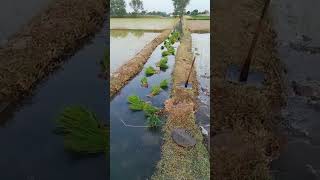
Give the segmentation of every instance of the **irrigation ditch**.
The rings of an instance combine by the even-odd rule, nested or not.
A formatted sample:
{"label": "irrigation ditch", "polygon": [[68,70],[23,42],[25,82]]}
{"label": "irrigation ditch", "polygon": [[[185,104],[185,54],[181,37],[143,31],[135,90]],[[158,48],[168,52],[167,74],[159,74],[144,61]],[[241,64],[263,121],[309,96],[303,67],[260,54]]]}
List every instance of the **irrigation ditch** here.
{"label": "irrigation ditch", "polygon": [[[153,51],[149,47],[151,42],[126,64],[117,70],[118,73],[112,74],[111,78],[117,78],[119,73],[128,73],[132,65],[134,68],[134,73],[127,75],[126,81],[123,85],[119,84],[118,92],[114,94],[110,104],[111,122],[110,140],[111,178],[122,178],[147,179],[151,177],[153,179],[184,177],[209,179],[209,161],[208,152],[203,143],[203,138],[200,128],[197,126],[194,114],[198,98],[198,83],[195,71],[196,70],[192,68],[190,82],[193,88],[188,87],[187,90],[182,90],[190,68],[192,60],[191,34],[184,28],[187,35],[180,38],[176,37],[181,42],[170,43],[171,39],[179,34],[176,30],[167,30],[157,37],[162,38],[157,42],[157,46]],[[185,128],[196,141],[196,146],[185,148],[172,141],[171,133],[177,128]],[[171,158],[180,158],[179,164],[174,164],[173,160],[168,161],[168,153],[172,152]],[[169,108],[173,100],[175,105],[181,107],[174,111]],[[185,118],[189,120],[185,125],[181,124],[181,118]],[[149,56],[140,56],[148,49]],[[173,152],[168,150],[168,146],[174,149]],[[183,117],[176,117],[178,112]],[[186,162],[192,161],[192,165]],[[136,62],[138,56],[139,63]],[[176,101],[180,98],[181,102]],[[170,172],[174,169],[175,172]]]}
{"label": "irrigation ditch", "polygon": [[[0,68],[1,76],[0,83],[1,91],[0,100],[3,104],[0,114],[0,140],[6,145],[2,147],[0,166],[2,170],[1,179],[92,179],[104,179],[108,177],[106,156],[107,150],[107,134],[106,127],[108,123],[108,103],[105,99],[107,83],[100,75],[106,70],[101,65],[105,58],[107,40],[106,35],[109,28],[109,22],[105,17],[106,1],[91,0],[87,1],[57,0],[45,11],[31,20],[23,29],[12,36],[4,47],[0,49]],[[86,121],[86,117],[90,117],[90,121]],[[86,130],[81,129],[85,124]]]}

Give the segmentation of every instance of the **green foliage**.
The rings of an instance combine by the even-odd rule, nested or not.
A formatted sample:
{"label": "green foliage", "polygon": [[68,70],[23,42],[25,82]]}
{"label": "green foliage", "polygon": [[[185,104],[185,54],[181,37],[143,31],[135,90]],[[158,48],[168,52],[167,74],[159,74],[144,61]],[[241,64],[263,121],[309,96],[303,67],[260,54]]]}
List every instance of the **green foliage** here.
{"label": "green foliage", "polygon": [[151,95],[154,96],[158,95],[161,91],[161,90],[160,86],[153,86],[151,89]]}
{"label": "green foliage", "polygon": [[174,10],[174,14],[179,16],[182,17],[185,13],[185,9],[188,4],[189,4],[190,0],[172,0],[173,2]]}
{"label": "green foliage", "polygon": [[155,74],[156,74],[156,70],[151,66],[148,66],[145,70],[145,75],[147,76],[151,76]]}
{"label": "green foliage", "polygon": [[160,86],[163,90],[164,89],[168,88],[168,81],[166,79],[160,82]]}
{"label": "green foliage", "polygon": [[110,15],[113,16],[124,16],[126,13],[126,4],[124,0],[111,0],[110,3]]}
{"label": "green foliage", "polygon": [[151,114],[149,117],[148,115],[147,122],[150,128],[156,128],[160,126],[161,124],[161,120],[157,114]]}
{"label": "green foliage", "polygon": [[102,123],[98,121],[95,114],[91,112],[80,106],[74,106],[65,108],[61,115],[57,119],[57,130],[63,132],[65,148],[71,151],[78,153],[82,153],[91,154],[107,152],[108,146],[108,130]]}
{"label": "green foliage", "polygon": [[138,14],[140,9],[142,11],[144,9],[143,6],[143,2],[140,0],[131,0],[130,4],[129,2],[130,7],[134,10],[134,14]]}
{"label": "green foliage", "polygon": [[144,106],[143,111],[144,111],[146,116],[151,116],[149,115],[154,114],[159,111],[158,110],[158,109],[150,104],[149,103],[145,103]]}
{"label": "green foliage", "polygon": [[128,97],[128,101],[130,104],[129,108],[134,111],[139,111],[143,110],[145,102],[138,97],[139,96],[133,95]]}
{"label": "green foliage", "polygon": [[168,69],[168,64],[167,66],[168,58],[167,57],[163,57],[159,62],[157,65],[159,68],[160,66],[161,71],[162,70]]}
{"label": "green foliage", "polygon": [[141,86],[146,87],[148,87],[148,82],[147,77],[143,77],[142,79],[141,77],[140,83],[141,81]]}
{"label": "green foliage", "polygon": [[163,57],[167,56],[171,54],[169,51],[163,51],[162,53],[162,57]]}

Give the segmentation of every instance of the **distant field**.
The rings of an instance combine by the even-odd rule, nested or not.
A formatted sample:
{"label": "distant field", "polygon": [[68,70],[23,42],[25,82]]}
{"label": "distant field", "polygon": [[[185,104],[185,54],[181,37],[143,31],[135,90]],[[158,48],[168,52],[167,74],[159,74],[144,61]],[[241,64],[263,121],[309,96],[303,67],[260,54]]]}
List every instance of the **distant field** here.
{"label": "distant field", "polygon": [[210,20],[210,16],[190,16],[186,19],[189,20]]}
{"label": "distant field", "polygon": [[157,30],[168,29],[172,28],[177,19],[171,18],[111,18],[110,21],[110,29],[138,29],[153,30]]}
{"label": "distant field", "polygon": [[186,21],[187,23],[187,25],[192,32],[210,32],[210,20],[190,20]]}

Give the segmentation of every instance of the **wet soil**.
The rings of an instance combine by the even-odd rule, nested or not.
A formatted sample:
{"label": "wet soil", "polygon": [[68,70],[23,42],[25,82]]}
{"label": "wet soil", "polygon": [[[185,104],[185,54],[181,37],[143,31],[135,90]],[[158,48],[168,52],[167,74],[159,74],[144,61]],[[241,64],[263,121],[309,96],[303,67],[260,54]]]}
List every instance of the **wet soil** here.
{"label": "wet soil", "polygon": [[90,179],[103,180],[107,179],[108,175],[108,168],[107,159],[104,154],[92,156],[84,156],[71,153],[64,150],[63,137],[55,133],[56,125],[56,119],[66,106],[81,105],[96,113],[98,118],[107,124],[109,116],[108,112],[109,102],[104,99],[108,97],[106,90],[108,83],[103,79],[99,79],[100,67],[99,62],[103,57],[106,46],[106,35],[109,23],[107,21],[102,31],[97,34],[93,40],[67,61],[62,68],[49,76],[36,87],[33,95],[26,98],[22,101],[16,107],[8,109],[1,114],[0,119],[0,140],[3,144],[0,155],[0,179],[44,179],[48,180],[81,179],[86,180]]}
{"label": "wet soil", "polygon": [[213,43],[213,54],[212,77],[213,81],[212,94],[213,92],[212,103],[213,109],[212,114],[213,120],[211,124],[211,176],[217,179],[270,179],[269,162],[277,156],[282,142],[278,132],[280,120],[279,116],[281,107],[284,103],[285,99],[283,77],[283,68],[281,63],[277,57],[275,50],[275,35],[268,17],[264,24],[252,61],[251,70],[264,73],[264,80],[262,88],[255,85],[230,82],[226,77],[229,67],[234,65],[241,66],[246,57],[260,16],[264,5],[263,1],[247,0],[240,0],[236,1],[228,0],[218,1],[213,2],[214,11],[213,14],[214,19],[212,31],[215,36]]}
{"label": "wet soil", "polygon": [[[156,67],[156,63],[161,60],[161,51],[162,42],[152,53],[145,65],[143,70],[136,76],[120,91],[118,95],[114,97],[110,104],[111,129],[110,136],[110,158],[111,179],[131,179],[135,180],[144,179],[149,179],[155,170],[156,164],[160,159],[160,154],[162,139],[162,135],[161,128],[155,129],[150,129],[147,127],[146,118],[143,112],[134,112],[130,110],[127,101],[128,96],[132,95],[136,95],[160,109],[164,107],[164,101],[169,98],[170,92],[172,85],[170,84],[168,89],[162,91],[159,95],[152,97],[148,97],[152,86],[159,85],[162,80],[167,79],[171,82],[171,74],[174,67],[174,56],[168,56],[168,64],[169,68],[164,72],[162,71],[148,78],[148,88],[142,87],[140,81],[141,78],[145,76],[144,68],[151,66]],[[164,116],[162,121],[165,121]],[[177,42],[175,46],[179,45]]]}
{"label": "wet soil", "polygon": [[299,1],[296,0],[292,1],[285,0],[273,2],[271,9],[273,22],[277,35],[277,49],[281,60],[285,64],[286,70],[286,83],[288,88],[287,92],[288,96],[287,105],[282,109],[283,127],[284,132],[287,136],[287,144],[281,151],[279,158],[272,162],[272,169],[273,175],[276,180],[320,179],[320,161],[319,156],[320,150],[319,146],[320,136],[320,128],[319,119],[320,115],[319,106],[320,75],[319,71],[320,63],[320,52],[317,50],[320,46],[320,34],[319,36],[320,24],[318,18],[319,14],[320,2],[315,0]]}

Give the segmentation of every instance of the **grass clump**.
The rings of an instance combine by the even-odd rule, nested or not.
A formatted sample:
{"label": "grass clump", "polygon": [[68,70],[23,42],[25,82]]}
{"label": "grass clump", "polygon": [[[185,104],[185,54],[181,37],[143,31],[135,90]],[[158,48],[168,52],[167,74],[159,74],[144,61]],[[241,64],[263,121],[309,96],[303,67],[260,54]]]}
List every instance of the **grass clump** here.
{"label": "grass clump", "polygon": [[154,96],[158,95],[161,91],[161,90],[160,86],[153,86],[151,90],[151,95]]}
{"label": "grass clump", "polygon": [[165,57],[171,54],[173,54],[168,51],[163,51],[162,53],[162,57]]}
{"label": "grass clump", "polygon": [[160,82],[160,86],[163,90],[164,89],[168,88],[168,81],[166,79]]}
{"label": "grass clump", "polygon": [[128,101],[130,104],[129,108],[134,111],[140,111],[144,109],[145,102],[137,96],[135,95],[130,96],[128,97]]}
{"label": "grass clump", "polygon": [[147,77],[143,77],[142,79],[141,77],[140,83],[141,81],[141,86],[146,87],[148,87],[148,82]]}
{"label": "grass clump", "polygon": [[100,122],[98,120],[95,114],[91,112],[80,106],[73,106],[65,108],[61,115],[57,119],[57,130],[63,134],[64,138],[64,144],[66,149],[78,153],[92,154],[101,153],[106,153],[108,148],[108,129]]}
{"label": "grass clump", "polygon": [[148,115],[147,122],[150,128],[156,128],[160,126],[161,126],[161,121],[160,117],[156,114],[151,114],[149,117]]}
{"label": "grass clump", "polygon": [[167,57],[163,57],[159,62],[157,65],[159,67],[160,67],[161,70],[165,70],[168,69],[168,64],[167,66],[168,58]]}
{"label": "grass clump", "polygon": [[148,66],[145,70],[145,75],[147,76],[151,76],[155,74],[156,74],[156,70],[151,66]]}

